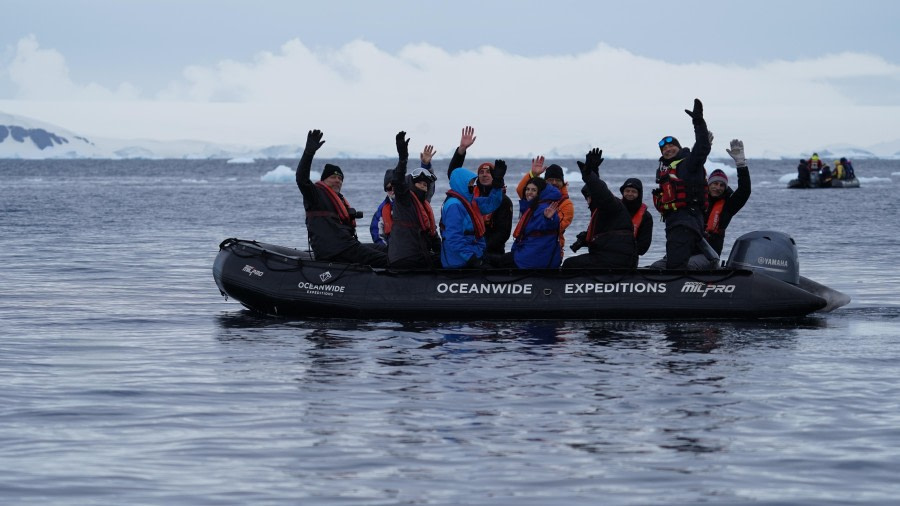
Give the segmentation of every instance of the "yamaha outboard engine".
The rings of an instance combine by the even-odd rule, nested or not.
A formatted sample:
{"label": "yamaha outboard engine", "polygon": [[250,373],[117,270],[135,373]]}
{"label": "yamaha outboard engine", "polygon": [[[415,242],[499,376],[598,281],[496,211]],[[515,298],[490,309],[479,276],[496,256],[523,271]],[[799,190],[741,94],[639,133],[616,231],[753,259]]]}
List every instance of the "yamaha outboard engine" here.
{"label": "yamaha outboard engine", "polygon": [[773,231],[755,231],[743,235],[736,240],[730,252],[726,267],[733,269],[748,269],[761,272],[775,278],[796,285],[800,283],[798,255],[795,240],[785,233]]}

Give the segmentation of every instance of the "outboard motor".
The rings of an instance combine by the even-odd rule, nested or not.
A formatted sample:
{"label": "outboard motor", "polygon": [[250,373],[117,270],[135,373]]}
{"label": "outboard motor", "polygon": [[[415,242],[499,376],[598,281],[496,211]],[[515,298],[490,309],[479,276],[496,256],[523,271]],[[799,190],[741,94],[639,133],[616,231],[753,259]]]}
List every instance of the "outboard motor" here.
{"label": "outboard motor", "polygon": [[773,231],[755,231],[740,236],[735,242],[730,252],[726,267],[732,269],[747,269],[761,272],[777,279],[796,285],[800,284],[799,264],[798,253],[794,239],[785,233]]}

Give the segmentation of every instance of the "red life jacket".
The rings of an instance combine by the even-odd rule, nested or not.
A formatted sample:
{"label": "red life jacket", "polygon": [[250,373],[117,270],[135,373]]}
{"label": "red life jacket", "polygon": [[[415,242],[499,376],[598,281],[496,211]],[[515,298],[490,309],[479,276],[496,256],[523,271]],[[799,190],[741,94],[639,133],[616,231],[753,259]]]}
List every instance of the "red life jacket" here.
{"label": "red life jacket", "polygon": [[382,205],[381,213],[384,232],[385,236],[389,236],[391,232],[393,224],[392,213],[392,204],[389,200],[383,207]]}
{"label": "red life jacket", "polygon": [[418,196],[411,194],[416,211],[416,213],[421,230],[432,236],[436,236],[436,226],[432,208],[430,204],[424,203],[419,200]]}
{"label": "red life jacket", "polygon": [[[530,206],[521,217],[513,233],[513,237],[516,239],[523,239],[526,237],[520,237],[522,232],[533,217],[533,208]],[[551,230],[549,231],[536,231],[529,234],[529,236],[554,235],[558,235],[558,230]],[[555,202],[551,200],[544,200],[538,202]]]}
{"label": "red life jacket", "polygon": [[634,237],[637,238],[639,229],[641,225],[643,217],[647,209],[647,205],[642,203],[640,207],[632,217],[632,220]]}
{"label": "red life jacket", "polygon": [[308,217],[315,216],[323,216],[325,217],[336,216],[341,223],[356,228],[356,223],[354,218],[350,217],[348,209],[350,207],[343,195],[336,192],[323,182],[319,181],[314,184],[327,196],[335,212],[325,211],[306,212]]}
{"label": "red life jacket", "polygon": [[472,222],[476,239],[479,239],[483,237],[485,233],[485,224],[484,219],[477,205],[470,203],[464,196],[453,190],[448,190],[446,193],[448,197],[453,197],[460,201],[466,210]]}
{"label": "red life jacket", "polygon": [[[657,171],[656,180],[659,185],[660,192],[654,193],[653,198],[654,205],[660,213],[664,215],[681,208],[687,207],[693,203],[699,203],[704,211],[708,206],[708,188],[706,184],[703,185],[702,196],[692,195],[696,190],[692,191],[684,181],[677,176],[676,167],[684,159],[673,161],[669,166],[661,163]],[[706,179],[706,175],[704,170],[704,182]]]}
{"label": "red life jacket", "polygon": [[719,228],[720,221],[722,212],[724,208],[725,200],[724,198],[714,203],[710,209],[706,225],[706,229],[707,234],[721,234],[722,232]]}
{"label": "red life jacket", "polygon": [[[484,221],[485,227],[490,227],[492,223],[493,212],[487,214],[483,214],[482,217]],[[477,183],[473,189],[474,198],[485,197],[489,195],[483,195],[481,191],[480,187]]]}

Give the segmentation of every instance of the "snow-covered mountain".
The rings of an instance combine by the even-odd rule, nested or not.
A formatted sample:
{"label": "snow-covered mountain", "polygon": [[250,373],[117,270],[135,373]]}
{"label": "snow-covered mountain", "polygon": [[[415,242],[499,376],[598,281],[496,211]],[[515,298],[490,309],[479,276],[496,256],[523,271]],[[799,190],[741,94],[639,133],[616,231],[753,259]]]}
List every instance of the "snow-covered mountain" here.
{"label": "snow-covered mountain", "polygon": [[[30,118],[0,112],[0,159],[65,159],[82,158],[127,159],[296,159],[302,155],[303,145],[276,145],[264,147],[254,147],[219,144],[192,140],[168,141],[129,139],[89,138],[59,126],[46,123]],[[838,145],[822,148],[816,151],[825,160],[847,157],[853,159],[878,158],[900,158],[900,139],[894,141],[881,143],[865,148],[848,145]],[[587,148],[580,145],[556,146],[546,153],[552,158],[580,156]],[[763,150],[761,158],[781,158],[786,159],[805,158],[813,153],[782,153]],[[341,151],[332,156],[338,158],[384,158],[371,153]],[[632,156],[626,153],[620,158],[646,158],[646,156]],[[529,158],[529,154],[519,158]]]}

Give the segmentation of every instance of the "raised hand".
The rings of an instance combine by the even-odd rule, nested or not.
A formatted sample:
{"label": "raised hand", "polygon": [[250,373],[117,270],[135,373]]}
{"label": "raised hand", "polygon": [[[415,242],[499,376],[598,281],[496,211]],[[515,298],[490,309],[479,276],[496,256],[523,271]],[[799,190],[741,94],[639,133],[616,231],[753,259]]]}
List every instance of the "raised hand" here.
{"label": "raised hand", "polygon": [[467,126],[462,129],[462,133],[459,148],[460,153],[465,153],[468,148],[475,142],[476,138],[474,134],[474,128],[471,126]]}
{"label": "raised hand", "polygon": [[310,130],[308,133],[305,149],[307,151],[314,153],[326,142],[322,140],[323,134],[321,131],[316,129],[317,130]]}
{"label": "raised hand", "polygon": [[714,138],[713,132],[709,130],[708,131],[708,139],[710,146],[712,146]]}
{"label": "raised hand", "polygon": [[726,152],[731,156],[735,163],[737,167],[746,167],[747,165],[744,150],[743,142],[738,139],[732,139],[730,145],[730,149],[726,147]]}
{"label": "raised hand", "polygon": [[536,158],[532,159],[531,172],[532,176],[535,177],[540,176],[545,170],[544,163],[545,159],[544,156],[539,156]]}
{"label": "raised hand", "polygon": [[684,110],[692,119],[694,123],[696,123],[703,120],[703,108],[702,104],[700,100],[695,98],[694,100],[693,111],[686,109]]}
{"label": "raised hand", "polygon": [[420,160],[422,164],[426,166],[430,164],[433,157],[436,153],[432,145],[426,145],[423,150],[420,154]]}
{"label": "raised hand", "polygon": [[545,218],[550,219],[557,213],[559,206],[558,202],[555,201],[545,208],[544,213]]}
{"label": "raised hand", "polygon": [[596,174],[600,175],[599,174],[599,167],[604,160],[602,157],[602,151],[598,148],[594,148],[586,154],[585,161],[584,165]]}
{"label": "raised hand", "polygon": [[507,168],[505,161],[501,159],[497,159],[494,163],[494,168],[490,171],[493,179],[492,187],[497,188],[502,188],[504,185],[504,179]]}
{"label": "raised hand", "polygon": [[409,153],[408,152],[408,147],[409,139],[406,138],[406,131],[399,131],[396,136],[396,145],[398,156],[400,160],[408,160]]}

